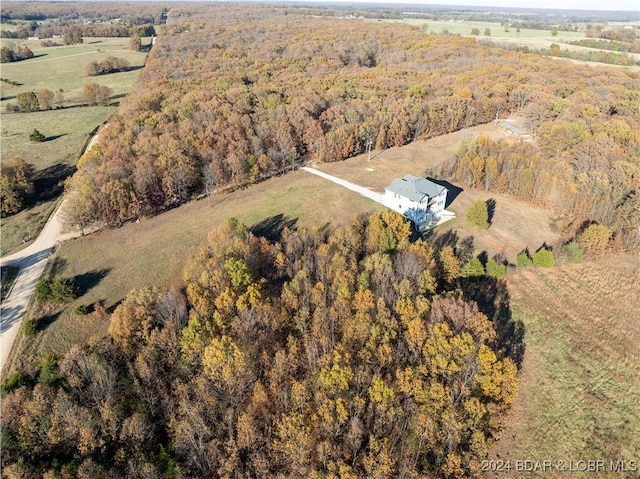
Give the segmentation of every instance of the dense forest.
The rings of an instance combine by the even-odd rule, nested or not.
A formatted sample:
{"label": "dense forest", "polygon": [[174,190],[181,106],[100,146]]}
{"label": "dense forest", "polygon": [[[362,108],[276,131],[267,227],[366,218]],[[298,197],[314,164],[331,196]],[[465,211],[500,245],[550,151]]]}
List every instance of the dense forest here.
{"label": "dense forest", "polygon": [[2,433],[3,477],[33,477],[34,473],[55,477],[101,478],[106,477],[290,477],[337,478],[475,477],[517,389],[517,367],[522,349],[521,337],[511,321],[504,284],[494,278],[457,279],[458,261],[447,246],[437,253],[425,240],[413,238],[410,222],[394,212],[384,212],[334,229],[290,231],[274,218],[253,229],[278,240],[268,241],[232,219],[209,235],[207,244],[184,267],[184,289],[163,292],[145,287],[131,292],[113,313],[107,339],[74,348],[63,358],[44,357],[40,368],[25,368],[3,382]]}
{"label": "dense forest", "polygon": [[[517,147],[529,150],[526,161],[514,161],[494,176],[510,183],[529,175],[535,192],[518,196],[554,206],[560,216],[573,220],[612,223],[616,210],[635,211],[640,161],[640,81],[636,73],[618,69],[593,68],[480,45],[472,39],[443,35],[427,35],[418,28],[348,18],[316,18],[282,9],[214,7],[210,9],[174,8],[161,32],[135,88],[101,134],[100,145],[81,160],[69,186],[76,191],[73,221],[83,223],[97,220],[112,223],[141,215],[150,215],[184,201],[201,192],[246,185],[304,161],[338,161],[363,152],[371,141],[373,148],[383,149],[429,138],[513,114],[523,115],[537,138],[532,145]],[[627,227],[615,228],[627,245],[637,244],[637,231]],[[512,191],[484,177],[484,187],[507,192]],[[539,193],[549,186],[553,193]]]}

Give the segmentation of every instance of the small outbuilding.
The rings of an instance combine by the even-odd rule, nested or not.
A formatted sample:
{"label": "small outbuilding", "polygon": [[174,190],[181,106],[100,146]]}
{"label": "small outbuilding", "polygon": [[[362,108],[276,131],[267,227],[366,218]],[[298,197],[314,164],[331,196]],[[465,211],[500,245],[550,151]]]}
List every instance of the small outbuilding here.
{"label": "small outbuilding", "polygon": [[412,221],[420,228],[437,223],[445,209],[446,199],[448,189],[428,179],[408,174],[401,178],[394,179],[390,185],[386,187],[382,199],[382,204],[395,211],[402,214]]}

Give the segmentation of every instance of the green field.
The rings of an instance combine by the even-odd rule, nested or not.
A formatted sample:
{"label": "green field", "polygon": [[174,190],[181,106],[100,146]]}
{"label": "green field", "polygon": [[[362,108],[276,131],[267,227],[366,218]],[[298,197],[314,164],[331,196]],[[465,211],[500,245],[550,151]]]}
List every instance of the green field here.
{"label": "green field", "polygon": [[[2,100],[0,106],[3,110],[8,101],[14,102],[16,94],[25,91],[37,91],[44,88],[56,92],[63,90],[62,106],[85,103],[82,93],[83,87],[89,83],[97,83],[110,87],[116,97],[127,93],[138,72],[136,69],[144,64],[146,53],[128,50],[128,38],[87,38],[82,45],[42,48],[39,41],[23,41],[17,44],[29,46],[35,54],[34,58],[2,65],[2,78],[22,84],[18,87],[2,82]],[[110,56],[114,56],[128,60],[133,71],[90,77],[85,74],[85,66],[92,61],[101,61]],[[2,44],[15,43],[17,41],[3,39]]]}
{"label": "green field", "polygon": [[[525,38],[548,37],[549,39],[553,38],[550,30],[542,30],[521,28],[518,32],[516,27],[508,27],[508,31],[505,31],[505,27],[498,22],[455,21],[437,21],[418,19],[404,19],[402,20],[387,20],[391,22],[399,22],[423,28],[428,32],[435,33],[441,33],[445,30],[452,34],[457,34],[465,36],[470,36],[473,28],[477,28],[481,32],[476,38],[485,38],[484,33],[485,29],[490,29],[492,37]],[[557,37],[578,38],[585,38],[584,32],[570,32],[560,31]]]}

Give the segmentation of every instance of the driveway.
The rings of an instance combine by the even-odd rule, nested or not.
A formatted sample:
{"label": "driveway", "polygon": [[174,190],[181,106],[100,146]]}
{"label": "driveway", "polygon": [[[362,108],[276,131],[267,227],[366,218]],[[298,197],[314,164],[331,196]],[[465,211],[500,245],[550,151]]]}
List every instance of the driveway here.
{"label": "driveway", "polygon": [[311,167],[302,167],[301,169],[307,172],[321,177],[344,187],[376,202],[382,203],[382,193],[379,193],[358,185],[328,174]]}

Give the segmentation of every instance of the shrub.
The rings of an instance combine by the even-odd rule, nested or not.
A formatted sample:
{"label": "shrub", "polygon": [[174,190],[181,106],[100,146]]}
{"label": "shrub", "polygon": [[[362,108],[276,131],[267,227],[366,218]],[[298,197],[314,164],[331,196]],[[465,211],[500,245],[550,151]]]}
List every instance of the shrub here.
{"label": "shrub", "polygon": [[78,316],[82,316],[87,314],[89,309],[87,305],[83,304],[80,304],[74,308],[74,314]]}
{"label": "shrub", "polygon": [[29,137],[30,141],[37,142],[44,142],[46,139],[46,137],[36,129],[35,129],[30,133]]}
{"label": "shrub", "polygon": [[517,255],[516,260],[516,265],[519,266],[524,266],[528,267],[533,265],[533,263],[527,252],[528,251],[523,251]]}
{"label": "shrub", "polygon": [[603,254],[607,246],[610,236],[610,231],[606,226],[597,224],[592,224],[585,229],[580,236],[579,240],[580,244],[584,249],[584,252],[592,256],[598,256]]}
{"label": "shrub", "polygon": [[51,281],[45,278],[41,278],[36,287],[35,292],[36,301],[43,302],[47,301],[51,299]]}
{"label": "shrub", "polygon": [[34,335],[37,331],[38,323],[37,319],[30,317],[31,318],[26,318],[23,323],[22,329],[25,336],[29,336]]}
{"label": "shrub", "polygon": [[25,384],[25,379],[23,373],[18,371],[3,379],[0,385],[0,391],[3,395],[7,394]]}
{"label": "shrub", "polygon": [[484,267],[481,262],[478,258],[473,258],[463,266],[460,270],[458,276],[462,278],[468,278],[481,277],[485,275],[485,271]]}
{"label": "shrub", "polygon": [[500,279],[506,277],[506,265],[502,263],[497,263],[495,259],[490,259],[486,265],[486,272],[487,276],[494,278]]}
{"label": "shrub", "polygon": [[469,224],[476,227],[483,229],[488,229],[489,227],[488,208],[486,202],[481,200],[476,200],[471,206],[468,210],[466,214],[466,219]]}
{"label": "shrub", "polygon": [[565,245],[565,249],[569,262],[576,263],[582,261],[583,257],[583,251],[575,240]]}
{"label": "shrub", "polygon": [[554,256],[552,251],[547,249],[543,247],[537,251],[534,255],[532,259],[535,266],[542,267],[553,267],[555,262]]}
{"label": "shrub", "polygon": [[56,381],[57,377],[56,373],[57,365],[57,360],[52,354],[48,354],[43,357],[38,382],[44,384],[51,385]]}
{"label": "shrub", "polygon": [[58,276],[52,281],[51,285],[52,301],[59,303],[67,303],[77,298],[79,294],[79,291],[77,286],[72,278]]}
{"label": "shrub", "polygon": [[55,303],[67,303],[77,298],[79,294],[78,288],[72,278],[57,276],[52,280],[42,278],[36,287],[36,299],[41,302],[47,301],[51,301]]}

